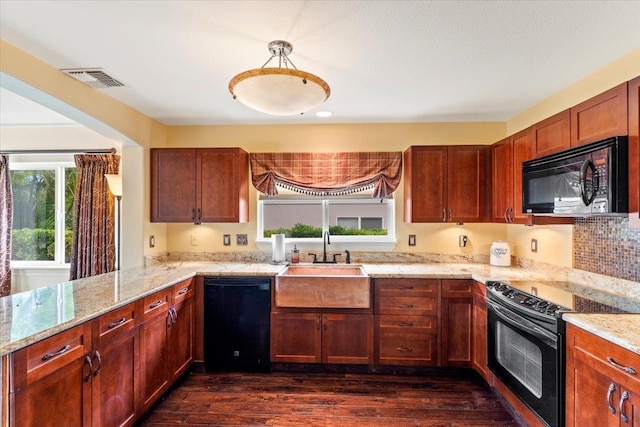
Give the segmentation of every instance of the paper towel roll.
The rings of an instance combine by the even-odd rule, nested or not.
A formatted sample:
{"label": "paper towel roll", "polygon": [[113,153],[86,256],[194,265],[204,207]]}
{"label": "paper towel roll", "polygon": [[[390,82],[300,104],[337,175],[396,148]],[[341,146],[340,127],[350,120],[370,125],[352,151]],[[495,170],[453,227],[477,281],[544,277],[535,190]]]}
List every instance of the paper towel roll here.
{"label": "paper towel roll", "polygon": [[272,237],[272,258],[273,262],[285,262],[285,234],[274,234],[270,237]]}

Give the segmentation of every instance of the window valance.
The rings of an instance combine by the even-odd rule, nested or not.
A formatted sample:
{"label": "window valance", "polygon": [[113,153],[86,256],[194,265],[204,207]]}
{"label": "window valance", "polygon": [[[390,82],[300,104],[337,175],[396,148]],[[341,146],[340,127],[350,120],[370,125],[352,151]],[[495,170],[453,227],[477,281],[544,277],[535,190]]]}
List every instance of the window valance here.
{"label": "window valance", "polygon": [[277,185],[307,195],[328,196],[343,195],[373,188],[373,197],[378,198],[388,197],[396,190],[400,182],[402,173],[402,152],[349,152],[345,153],[251,153],[250,157],[253,186],[259,191],[268,196],[278,195]]}

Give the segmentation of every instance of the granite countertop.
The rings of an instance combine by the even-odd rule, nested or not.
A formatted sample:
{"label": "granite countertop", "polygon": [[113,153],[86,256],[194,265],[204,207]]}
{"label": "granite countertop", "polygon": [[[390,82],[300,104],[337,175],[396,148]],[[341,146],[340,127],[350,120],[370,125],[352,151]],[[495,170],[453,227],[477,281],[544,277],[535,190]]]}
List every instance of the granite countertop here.
{"label": "granite countertop", "polygon": [[563,315],[563,319],[572,324],[635,353],[640,355],[640,314],[592,314],[572,313]]}
{"label": "granite countertop", "polygon": [[[168,261],[151,266],[128,269],[45,287],[0,298],[0,356],[4,355],[82,323],[162,289],[195,276],[276,276],[285,266],[256,262]],[[485,264],[466,262],[426,262],[422,263],[361,263],[371,278],[435,278],[472,279],[484,283],[490,280],[514,281],[519,280],[561,280],[580,283],[589,283],[594,291],[607,295],[608,291],[627,298],[640,299],[640,286],[634,283],[570,269],[563,270],[554,268],[550,270],[513,267],[496,267]],[[626,329],[640,337],[640,323]]]}

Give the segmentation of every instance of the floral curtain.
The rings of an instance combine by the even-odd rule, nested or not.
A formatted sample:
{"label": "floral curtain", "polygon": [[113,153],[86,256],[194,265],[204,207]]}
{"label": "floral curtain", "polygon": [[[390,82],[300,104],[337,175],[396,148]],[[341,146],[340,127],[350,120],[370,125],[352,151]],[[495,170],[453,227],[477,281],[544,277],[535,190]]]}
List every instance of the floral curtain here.
{"label": "floral curtain", "polygon": [[12,195],[8,163],[8,158],[5,156],[0,156],[0,296],[5,296],[11,294],[11,271],[10,267],[11,257],[11,241],[13,216],[12,211]]}
{"label": "floral curtain", "polygon": [[77,171],[77,183],[75,198],[72,251],[70,273],[70,280],[77,279],[113,271],[115,267],[114,216],[114,199],[109,190],[104,174],[118,174],[120,160],[120,156],[114,155],[76,155],[75,160]]}
{"label": "floral curtain", "polygon": [[277,185],[304,194],[321,196],[342,195],[373,188],[373,197],[378,198],[388,197],[396,190],[401,180],[402,168],[402,152],[344,152],[342,153],[251,153],[250,158],[253,184],[257,190],[269,196],[278,195]]}

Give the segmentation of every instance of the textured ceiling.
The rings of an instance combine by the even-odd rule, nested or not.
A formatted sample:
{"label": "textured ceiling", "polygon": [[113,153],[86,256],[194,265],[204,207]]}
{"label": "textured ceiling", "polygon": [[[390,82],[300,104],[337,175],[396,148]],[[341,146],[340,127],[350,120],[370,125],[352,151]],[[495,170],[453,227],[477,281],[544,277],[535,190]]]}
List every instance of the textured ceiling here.
{"label": "textured ceiling", "polygon": [[[504,121],[640,46],[640,1],[103,1],[0,1],[0,38],[58,68],[101,67],[127,87],[105,89],[105,93],[168,125],[478,121]],[[302,116],[276,117],[256,112],[233,100],[226,85],[239,72],[262,66],[268,57],[267,42],[277,39],[285,39],[295,46],[291,58],[298,68],[321,76],[331,87],[331,97],[323,106]],[[2,100],[2,122],[20,122],[19,114],[9,114],[10,102]],[[334,117],[322,119],[315,117],[316,110],[332,110]]]}

